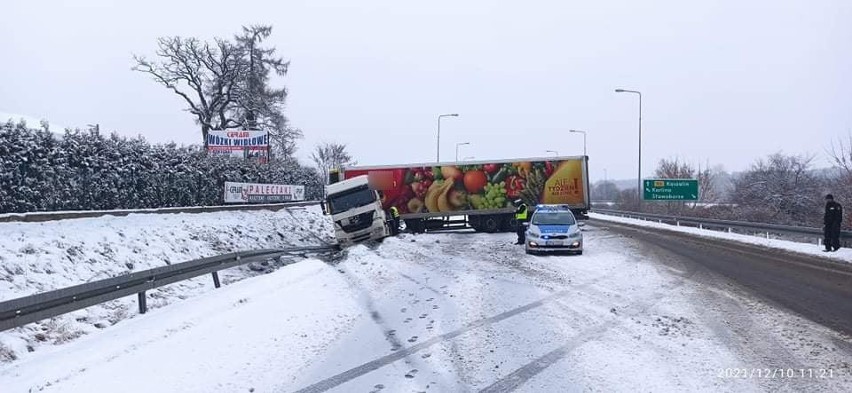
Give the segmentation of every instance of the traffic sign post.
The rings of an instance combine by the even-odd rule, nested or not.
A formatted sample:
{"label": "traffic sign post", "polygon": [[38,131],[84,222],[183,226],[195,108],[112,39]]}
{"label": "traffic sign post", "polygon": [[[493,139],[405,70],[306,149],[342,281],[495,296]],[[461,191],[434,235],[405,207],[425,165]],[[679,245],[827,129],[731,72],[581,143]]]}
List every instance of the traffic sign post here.
{"label": "traffic sign post", "polygon": [[699,197],[699,191],[698,180],[692,179],[646,179],[644,182],[643,200],[652,201],[697,201]]}

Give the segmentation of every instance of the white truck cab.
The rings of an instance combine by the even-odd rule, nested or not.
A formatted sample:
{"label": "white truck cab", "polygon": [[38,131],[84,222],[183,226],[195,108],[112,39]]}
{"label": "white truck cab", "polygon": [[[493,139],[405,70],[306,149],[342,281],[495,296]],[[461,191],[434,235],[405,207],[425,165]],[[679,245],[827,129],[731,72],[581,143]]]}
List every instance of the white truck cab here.
{"label": "white truck cab", "polygon": [[331,216],[333,223],[337,240],[343,248],[367,240],[378,240],[391,235],[387,222],[387,218],[381,204],[381,199],[377,191],[370,188],[368,182],[368,176],[364,175],[326,185],[326,199],[323,204],[325,213]]}

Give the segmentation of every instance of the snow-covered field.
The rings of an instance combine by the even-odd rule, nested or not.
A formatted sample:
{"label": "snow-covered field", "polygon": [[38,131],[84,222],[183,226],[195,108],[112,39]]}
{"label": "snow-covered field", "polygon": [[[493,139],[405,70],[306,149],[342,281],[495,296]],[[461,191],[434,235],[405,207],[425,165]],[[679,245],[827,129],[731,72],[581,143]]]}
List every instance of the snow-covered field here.
{"label": "snow-covered field", "polygon": [[[0,297],[1,301],[169,264],[242,250],[283,247],[289,245],[315,245],[331,240],[331,226],[316,206],[272,211],[239,211],[187,214],[144,214],[115,217],[110,216],[32,223],[0,223]],[[0,362],[29,356],[47,347],[63,343],[108,327],[138,313],[135,297],[128,297],[16,329],[0,333]],[[149,308],[158,308],[174,301],[212,290],[212,278],[204,276],[148,291]],[[257,274],[246,266],[222,271],[220,278],[226,283]],[[261,266],[253,266],[257,270],[267,269]],[[289,261],[275,261],[280,265]]]}
{"label": "snow-covered field", "polygon": [[823,252],[824,247],[816,243],[804,243],[749,235],[723,232],[713,230],[674,225],[647,220],[643,220],[596,213],[589,213],[590,217],[597,220],[616,222],[645,226],[650,228],[681,232],[706,237],[722,239],[800,253],[852,263],[852,249],[842,248],[835,252]]}
{"label": "snow-covered field", "polygon": [[[526,256],[510,234],[449,233],[399,236],[373,248],[357,246],[336,266],[311,259],[284,267],[272,273],[235,283],[215,292],[183,300],[61,346],[41,350],[13,363],[0,364],[0,384],[6,392],[182,391],[310,392],[491,391],[842,391],[852,383],[848,338],[766,303],[706,271],[686,271],[670,258],[602,228],[586,226],[584,256]],[[833,370],[833,378],[745,378],[733,376],[732,369],[780,368]]]}

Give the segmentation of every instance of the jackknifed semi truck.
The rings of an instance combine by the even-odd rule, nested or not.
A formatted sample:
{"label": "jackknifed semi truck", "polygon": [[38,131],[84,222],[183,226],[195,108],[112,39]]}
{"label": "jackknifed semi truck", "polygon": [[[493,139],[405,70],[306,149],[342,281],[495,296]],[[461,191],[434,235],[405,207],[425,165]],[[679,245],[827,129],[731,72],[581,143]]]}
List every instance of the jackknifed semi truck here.
{"label": "jackknifed semi truck", "polygon": [[483,232],[515,231],[518,224],[514,218],[515,202],[521,200],[532,209],[538,204],[554,204],[565,205],[580,219],[586,218],[590,203],[587,155],[567,157],[533,158],[483,161],[471,161],[372,166],[346,167],[331,172],[323,206],[326,213],[332,217],[338,242],[344,246],[370,239],[379,240],[392,234],[388,219],[391,206],[398,209],[407,229],[415,233],[445,229],[471,228]]}

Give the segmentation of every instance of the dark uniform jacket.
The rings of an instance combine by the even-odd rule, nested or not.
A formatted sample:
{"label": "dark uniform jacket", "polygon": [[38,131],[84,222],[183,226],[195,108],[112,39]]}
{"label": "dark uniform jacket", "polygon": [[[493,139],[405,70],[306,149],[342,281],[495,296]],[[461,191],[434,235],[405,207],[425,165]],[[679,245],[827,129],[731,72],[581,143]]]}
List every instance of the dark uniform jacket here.
{"label": "dark uniform jacket", "polygon": [[843,218],[842,207],[840,204],[834,201],[828,201],[825,206],[824,225],[832,227],[836,226],[840,227]]}

